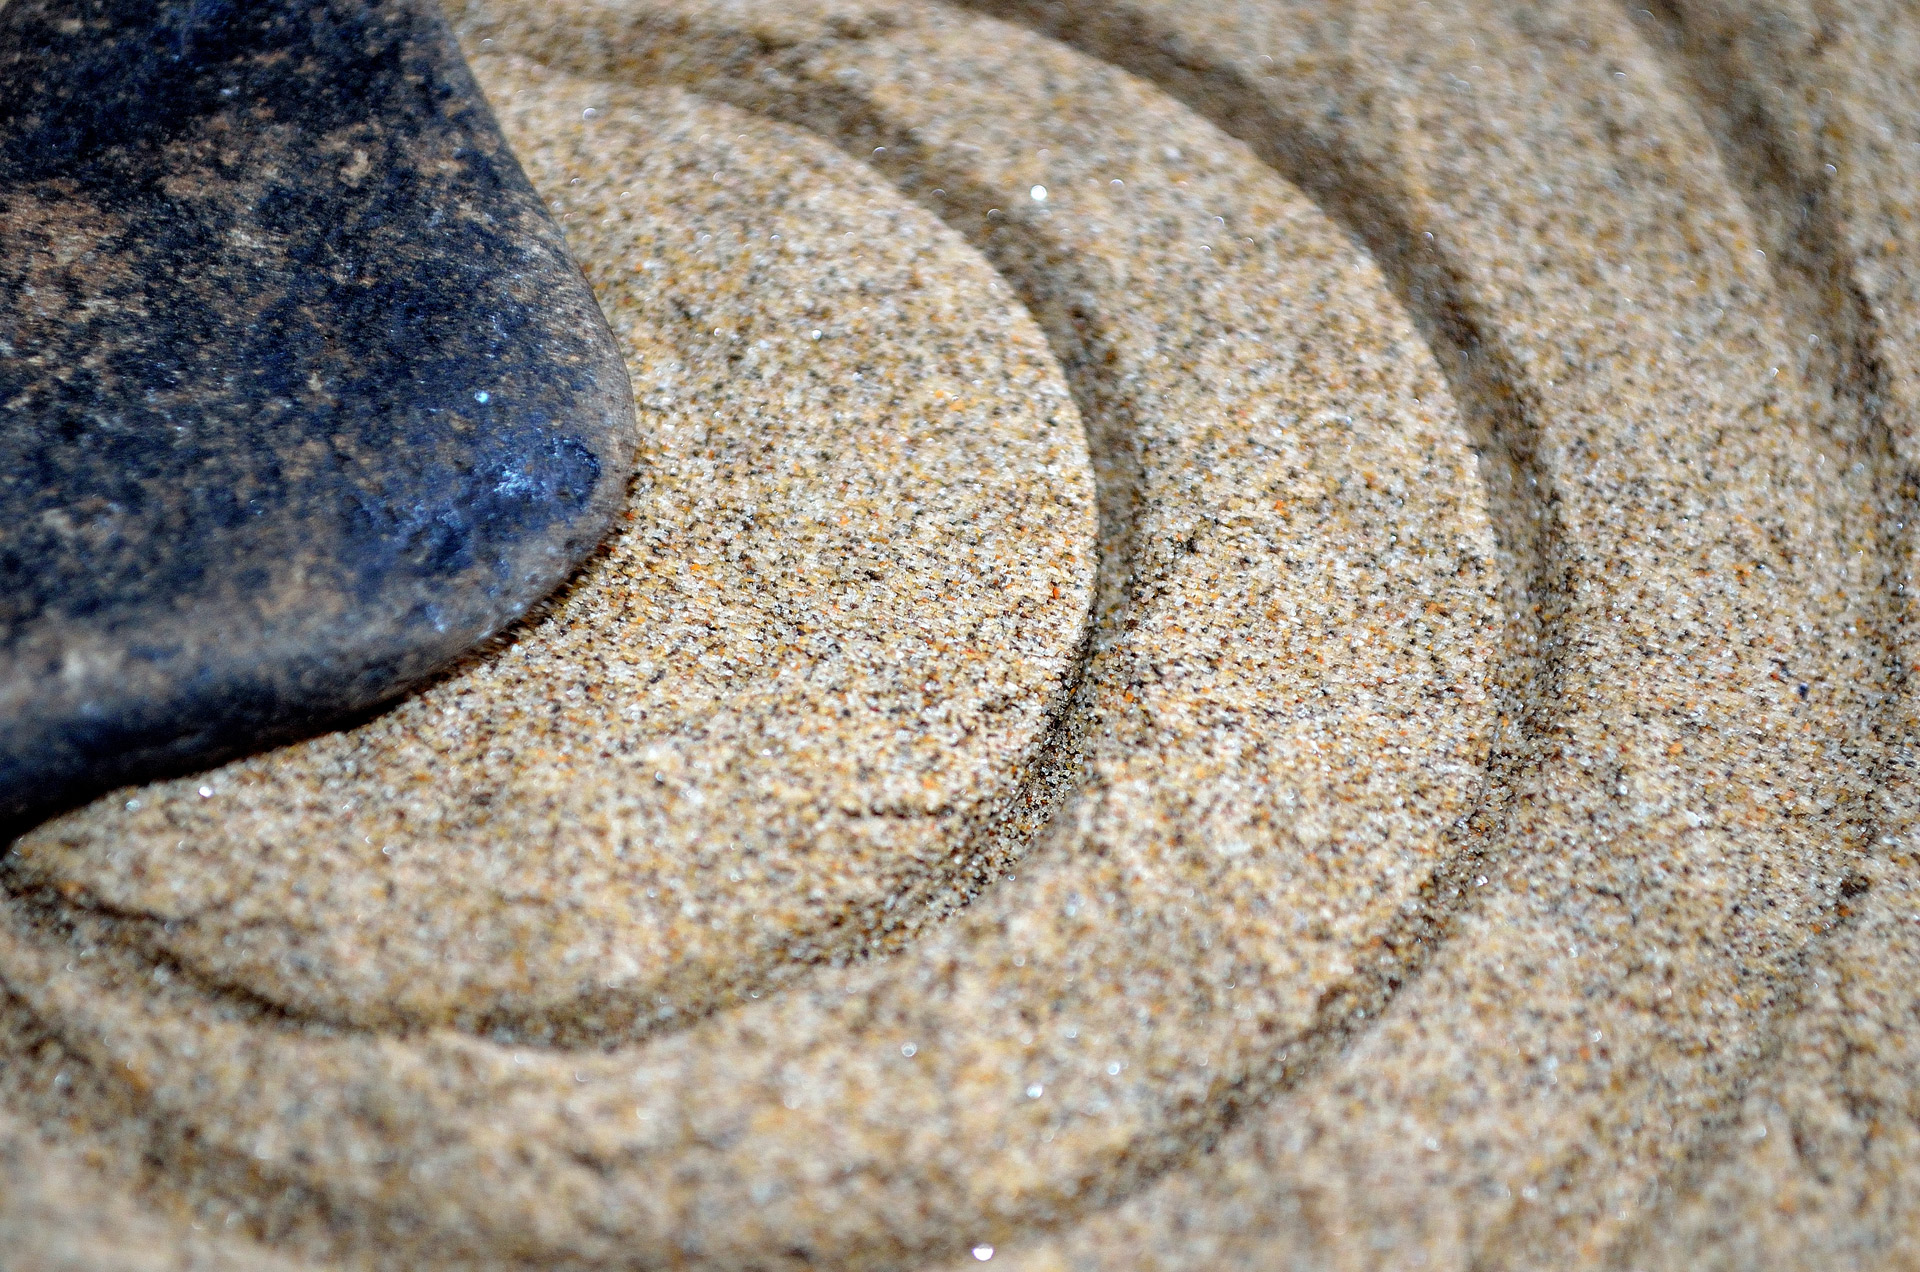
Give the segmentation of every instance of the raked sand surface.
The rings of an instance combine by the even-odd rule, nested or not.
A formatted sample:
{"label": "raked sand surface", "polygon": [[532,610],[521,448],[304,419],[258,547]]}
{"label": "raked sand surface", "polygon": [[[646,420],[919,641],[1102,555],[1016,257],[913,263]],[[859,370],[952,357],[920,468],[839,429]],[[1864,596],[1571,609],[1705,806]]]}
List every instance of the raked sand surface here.
{"label": "raked sand surface", "polygon": [[1463,1269],[1920,1268],[1920,858],[1913,843],[1920,623],[1909,586],[1920,461],[1920,9],[1895,3],[1057,0],[471,0],[449,12],[515,150],[565,230],[629,359],[644,441],[623,528],[550,605],[419,693],[359,727],[99,801],[25,833],[0,875],[0,1268],[88,1269]]}

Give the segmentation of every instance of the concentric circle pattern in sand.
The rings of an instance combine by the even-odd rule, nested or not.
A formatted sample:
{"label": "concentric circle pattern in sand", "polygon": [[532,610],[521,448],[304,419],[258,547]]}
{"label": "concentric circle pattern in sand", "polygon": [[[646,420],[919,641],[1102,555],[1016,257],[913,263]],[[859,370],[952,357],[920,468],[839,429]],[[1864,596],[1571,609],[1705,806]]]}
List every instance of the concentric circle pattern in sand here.
{"label": "concentric circle pattern in sand", "polygon": [[425,691],[355,729],[102,801],[32,830],[12,847],[0,920],[0,1238],[51,1266],[1165,1268],[1888,1267],[1916,1261],[1916,1001],[1909,594],[1920,272],[1920,20],[1900,7],[1286,2],[473,0],[453,14],[480,79],[624,341],[649,439],[624,530],[547,610]]}
{"label": "concentric circle pattern in sand", "polygon": [[543,620],[367,727],[102,803],[30,835],[15,849],[21,878],[133,920],[140,938],[194,977],[301,1014],[374,1029],[442,1025],[580,1042],[632,1032],[712,1005],[725,986],[743,997],[793,967],[875,944],[964,899],[1000,865],[999,822],[1031,816],[1036,762],[1071,683],[1091,588],[1095,516],[1082,427],[1042,337],[981,262],[933,219],[821,145],[683,96],[657,95],[583,128],[577,87],[522,74],[496,88],[516,131],[573,145],[534,165],[564,223],[593,228],[599,289],[626,338],[654,439],[625,530]]}

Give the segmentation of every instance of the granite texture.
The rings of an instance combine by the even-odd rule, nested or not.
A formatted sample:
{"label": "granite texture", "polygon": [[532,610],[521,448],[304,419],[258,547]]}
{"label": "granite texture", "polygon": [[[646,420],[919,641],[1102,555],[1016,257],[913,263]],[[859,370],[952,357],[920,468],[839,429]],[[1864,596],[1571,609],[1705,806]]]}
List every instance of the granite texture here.
{"label": "granite texture", "polygon": [[140,1257],[275,1257],[318,1268],[1890,1268],[1920,1261],[1913,826],[1911,285],[1919,29],[1901,7],[1313,2],[469,1],[453,21],[505,131],[583,262],[633,370],[647,435],[625,527],[552,607],[379,720],[185,779],[117,791],[14,842],[0,915],[0,1166],[33,1151],[75,1182],[70,1206],[31,1192],[0,1221],[107,1267],[142,1234]]}
{"label": "granite texture", "polygon": [[431,0],[317,4],[15,0],[0,11],[0,824],[14,827],[125,781],[193,768],[333,723],[389,698],[519,615],[567,575],[603,533],[627,492],[634,422],[624,367],[579,271],[504,142]]}

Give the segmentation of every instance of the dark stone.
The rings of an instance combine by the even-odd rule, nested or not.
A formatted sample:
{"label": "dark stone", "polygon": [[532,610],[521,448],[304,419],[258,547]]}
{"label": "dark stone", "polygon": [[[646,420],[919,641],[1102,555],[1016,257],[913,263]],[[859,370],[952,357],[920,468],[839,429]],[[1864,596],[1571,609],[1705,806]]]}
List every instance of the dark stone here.
{"label": "dark stone", "polygon": [[626,371],[588,287],[500,134],[433,0],[14,0],[0,8],[0,826],[13,827],[114,785],[206,765],[359,714],[433,672],[550,592],[597,542],[624,499],[635,439]]}

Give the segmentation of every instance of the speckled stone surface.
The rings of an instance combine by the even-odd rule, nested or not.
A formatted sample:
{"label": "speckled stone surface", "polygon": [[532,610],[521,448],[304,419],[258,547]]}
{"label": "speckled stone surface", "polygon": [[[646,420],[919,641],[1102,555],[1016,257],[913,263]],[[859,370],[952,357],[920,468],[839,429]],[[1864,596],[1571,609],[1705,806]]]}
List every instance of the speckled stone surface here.
{"label": "speckled stone surface", "polygon": [[[626,527],[550,610],[378,721],[180,781],[120,790],[17,841],[0,918],[0,1131],[113,1205],[93,1246],[106,1267],[137,1230],[185,1258],[272,1254],[311,1267],[1458,1269],[1907,1266],[1920,1259],[1912,769],[1911,394],[1916,32],[1900,7],[1287,2],[471,1],[453,21],[510,139],[586,267],[633,369],[647,439]],[[66,1251],[86,1224],[39,1192],[0,1218]]]}
{"label": "speckled stone surface", "polygon": [[520,614],[567,575],[605,531],[631,476],[633,415],[624,368],[583,279],[503,140],[431,0],[317,4],[15,0],[0,10],[0,824],[11,827],[128,780],[197,767],[334,722],[391,697]]}

